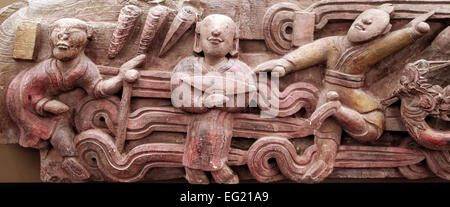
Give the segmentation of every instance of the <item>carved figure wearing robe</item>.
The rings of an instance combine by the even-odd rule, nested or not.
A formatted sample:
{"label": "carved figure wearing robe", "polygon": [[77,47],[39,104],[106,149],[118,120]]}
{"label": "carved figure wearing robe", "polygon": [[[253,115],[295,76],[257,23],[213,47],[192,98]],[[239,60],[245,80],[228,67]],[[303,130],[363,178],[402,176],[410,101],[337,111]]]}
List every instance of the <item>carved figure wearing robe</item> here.
{"label": "carved figure wearing robe", "polygon": [[[384,115],[379,101],[363,89],[365,74],[370,67],[392,54],[411,44],[430,30],[429,25],[422,21],[414,20],[404,28],[391,32],[390,15],[394,9],[391,4],[385,4],[376,8],[367,10],[360,14],[351,26],[346,36],[333,36],[320,39],[305,45],[287,54],[280,59],[268,61],[256,67],[255,72],[277,72],[280,76],[318,64],[325,63],[327,68],[323,85],[324,90],[318,104],[321,105],[330,100],[338,100],[343,104],[332,117],[324,122],[316,135],[316,145],[318,145],[320,155],[317,159],[317,165],[309,174],[313,181],[320,181],[332,172],[335,157],[340,138],[341,128],[354,138],[362,142],[369,142],[374,141],[382,135],[384,128]],[[335,134],[330,139],[330,133]]]}
{"label": "carved figure wearing robe", "polygon": [[[174,106],[188,112],[195,113],[193,120],[188,127],[183,163],[185,167],[187,180],[191,183],[207,184],[209,182],[204,171],[210,171],[215,181],[219,183],[239,183],[238,177],[226,163],[231,144],[233,124],[233,112],[243,111],[248,104],[252,93],[256,91],[251,69],[244,63],[235,58],[238,52],[237,26],[232,19],[224,15],[213,14],[208,16],[196,26],[194,52],[203,53],[205,57],[187,57],[180,61],[174,69],[171,80],[172,102]],[[244,102],[238,102],[244,98]]]}
{"label": "carved figure wearing robe", "polygon": [[[41,148],[47,146],[47,139],[55,149],[64,157],[75,157],[76,153],[73,144],[73,139],[75,135],[72,125],[72,114],[69,107],[73,103],[63,103],[57,96],[81,87],[88,95],[99,98],[117,93],[122,88],[122,81],[125,77],[125,73],[133,68],[144,60],[144,55],[136,57],[123,65],[118,75],[106,80],[102,79],[98,67],[83,53],[92,34],[92,28],[85,22],[78,19],[67,18],[58,20],[51,25],[50,41],[52,48],[52,57],[18,74],[9,85],[6,96],[7,106],[10,116],[18,126],[20,130],[19,145],[27,147]],[[84,169],[79,163],[75,168]],[[69,163],[75,163],[71,162],[63,162],[63,166]]]}

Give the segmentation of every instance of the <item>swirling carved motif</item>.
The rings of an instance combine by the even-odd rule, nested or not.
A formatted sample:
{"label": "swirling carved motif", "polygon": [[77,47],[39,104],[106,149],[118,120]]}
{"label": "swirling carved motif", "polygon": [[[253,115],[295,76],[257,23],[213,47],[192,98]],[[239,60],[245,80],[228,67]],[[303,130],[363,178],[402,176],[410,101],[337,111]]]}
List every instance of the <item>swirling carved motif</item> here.
{"label": "swirling carved motif", "polygon": [[133,182],[138,181],[143,178],[148,170],[155,167],[182,167],[182,163],[181,163],[184,147],[183,145],[159,143],[155,144],[145,144],[135,147],[125,154],[120,154],[116,146],[115,146],[113,138],[99,129],[92,129],[83,132],[77,136],[74,141],[74,144],[79,157],[91,167],[97,167],[105,176],[114,181],[127,182]]}
{"label": "swirling carved motif", "polygon": [[[293,144],[287,139],[279,137],[265,137],[256,141],[250,148],[248,152],[248,166],[251,173],[255,179],[261,182],[272,182],[281,180],[287,178],[297,182],[309,182],[305,178],[305,174],[317,151],[316,145],[312,145],[305,150],[302,155],[298,155]],[[340,146],[336,158],[334,165],[337,168],[350,168],[354,169],[363,168],[390,168],[403,167],[404,172],[409,169],[405,167],[414,165],[422,161],[425,157],[421,152],[399,147],[385,147],[363,146]],[[272,159],[277,162],[271,162]],[[429,177],[430,173],[425,175]]]}
{"label": "swirling carved motif", "polygon": [[264,16],[263,25],[263,33],[266,44],[271,50],[279,54],[285,54],[291,50],[292,46],[293,24],[295,16],[295,12],[301,9],[295,4],[286,2],[282,2],[274,5],[267,10]]}
{"label": "swirling carved motif", "polygon": [[[141,180],[150,169],[158,167],[183,167],[182,163],[182,159],[184,151],[184,145],[180,144],[156,143],[139,145],[122,154],[118,150],[112,137],[100,129],[91,129],[81,133],[75,137],[74,144],[79,158],[90,168],[98,168],[105,176],[113,181],[124,182],[135,182]],[[245,165],[247,158],[247,152],[242,150],[232,148],[229,154],[228,165],[232,166]]]}
{"label": "swirling carved motif", "polygon": [[[306,173],[308,164],[310,164],[313,156],[317,150],[316,145],[313,145],[305,150],[302,156],[298,156],[294,146],[288,139],[277,137],[265,137],[258,140],[250,147],[248,155],[248,160],[247,164],[250,171],[254,178],[260,182],[265,182],[263,183],[278,181],[283,179],[286,177],[297,182],[302,182],[304,174]],[[276,163],[270,161],[275,159]]]}
{"label": "swirling carved motif", "polygon": [[443,119],[446,121],[450,121],[448,116],[450,113],[450,95],[449,97],[450,86],[448,86],[444,89],[437,85],[433,85],[429,83],[427,78],[425,78],[425,74],[431,71],[450,66],[450,61],[439,62],[437,66],[433,66],[434,62],[420,60],[412,64],[408,64],[404,70],[404,74],[401,78],[400,87],[394,94],[401,98],[401,118],[409,133],[420,145],[433,150],[450,150],[450,131],[440,130],[434,129],[428,125],[425,119],[428,115]]}
{"label": "swirling carved motif", "polygon": [[305,116],[308,117],[313,113],[316,108],[318,97],[319,92],[318,88],[311,84],[303,82],[294,83],[290,85],[282,91],[280,92],[279,88],[274,84],[262,83],[261,81],[258,85],[258,105],[264,113],[274,116],[279,117],[286,117],[292,115],[296,113],[302,109],[305,109],[306,113]]}
{"label": "swirling carved motif", "polygon": [[188,123],[191,121],[191,116],[190,116],[182,111],[173,107],[145,107],[137,110],[129,115],[129,118],[127,130],[127,140],[134,140],[142,138],[148,135],[154,131],[181,132],[186,132]]}
{"label": "swirling carved motif", "polygon": [[120,101],[116,96],[112,96],[104,99],[95,99],[91,97],[87,97],[81,100],[76,109],[76,114],[74,118],[77,131],[80,132],[85,131],[89,129],[101,128],[105,128],[109,130],[112,134],[116,135],[116,128],[118,123],[119,105]]}
{"label": "swirling carved motif", "polygon": [[420,146],[412,139],[406,139],[399,145],[402,147],[412,147],[417,152],[421,153],[425,158],[426,162],[422,163],[416,163],[411,165],[398,167],[399,172],[404,176],[409,179],[420,179],[424,178],[437,176],[444,179],[450,180],[450,155],[449,151],[439,151],[427,149]]}

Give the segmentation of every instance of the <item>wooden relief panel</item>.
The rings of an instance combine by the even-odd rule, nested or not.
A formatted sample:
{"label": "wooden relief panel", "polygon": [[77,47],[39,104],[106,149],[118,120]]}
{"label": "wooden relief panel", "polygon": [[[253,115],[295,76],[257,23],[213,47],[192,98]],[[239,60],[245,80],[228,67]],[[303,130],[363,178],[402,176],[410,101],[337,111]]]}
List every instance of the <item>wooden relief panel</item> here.
{"label": "wooden relief panel", "polygon": [[450,0],[343,1],[339,0],[313,2],[309,0],[292,1],[274,0],[252,1],[224,0],[202,1],[166,0],[157,2],[134,0],[44,0],[18,3],[0,11],[0,114],[0,142],[39,149],[41,157],[41,180],[45,182],[136,182],[184,178],[191,184],[225,183],[234,184],[253,179],[263,183],[285,180],[302,183],[317,183],[329,178],[397,178],[418,179],[435,177],[450,180],[450,28]]}

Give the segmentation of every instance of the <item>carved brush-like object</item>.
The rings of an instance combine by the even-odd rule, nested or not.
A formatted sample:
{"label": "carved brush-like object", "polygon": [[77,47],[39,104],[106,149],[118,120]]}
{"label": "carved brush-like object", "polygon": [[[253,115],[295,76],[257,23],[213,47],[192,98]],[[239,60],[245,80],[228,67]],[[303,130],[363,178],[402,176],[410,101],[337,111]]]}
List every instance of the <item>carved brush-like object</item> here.
{"label": "carved brush-like object", "polygon": [[149,48],[150,44],[156,35],[156,34],[161,27],[163,23],[167,17],[168,13],[168,8],[164,6],[155,6],[149,10],[148,14],[141,36],[138,54],[145,54]]}
{"label": "carved brush-like object", "polygon": [[112,40],[111,40],[108,52],[108,57],[112,59],[113,57],[114,59],[123,47],[125,43],[127,38],[129,35],[131,30],[135,25],[136,21],[138,17],[141,13],[141,9],[139,7],[132,5],[128,5],[124,7],[121,10],[118,20],[117,25],[113,34]]}
{"label": "carved brush-like object", "polygon": [[194,8],[189,6],[186,6],[181,9],[176,16],[173,21],[170,27],[159,54],[160,57],[172,47],[181,37],[191,26],[195,23],[197,16],[196,12]]}

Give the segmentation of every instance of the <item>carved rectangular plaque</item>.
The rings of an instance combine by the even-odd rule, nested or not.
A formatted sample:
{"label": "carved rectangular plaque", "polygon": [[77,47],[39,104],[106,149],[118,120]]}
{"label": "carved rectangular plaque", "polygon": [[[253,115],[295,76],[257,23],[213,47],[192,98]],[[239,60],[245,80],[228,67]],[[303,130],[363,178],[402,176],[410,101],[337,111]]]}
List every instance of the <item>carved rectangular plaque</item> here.
{"label": "carved rectangular plaque", "polygon": [[300,11],[296,11],[294,20],[293,25],[293,32],[292,39],[293,37],[292,44],[294,46],[299,46],[312,42],[314,39],[315,16],[315,13],[311,12]]}
{"label": "carved rectangular plaque", "polygon": [[40,28],[40,24],[36,22],[22,22],[24,23],[18,25],[16,33],[16,38],[14,46],[13,57],[15,59],[29,60],[33,60],[36,58],[37,54],[36,49],[37,49],[38,39]]}

